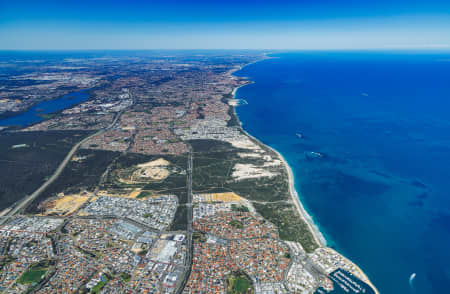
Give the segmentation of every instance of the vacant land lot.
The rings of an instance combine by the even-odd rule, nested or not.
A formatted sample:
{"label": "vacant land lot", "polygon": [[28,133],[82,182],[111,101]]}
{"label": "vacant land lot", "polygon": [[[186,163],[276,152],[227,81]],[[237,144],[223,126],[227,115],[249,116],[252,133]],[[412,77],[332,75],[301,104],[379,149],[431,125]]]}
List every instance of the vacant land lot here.
{"label": "vacant land lot", "polygon": [[17,282],[20,284],[33,284],[38,282],[44,277],[48,270],[50,266],[54,265],[54,261],[52,260],[43,260],[39,262],[30,266],[27,271],[20,276]]}
{"label": "vacant land lot", "polygon": [[248,277],[245,275],[241,273],[236,273],[227,278],[227,293],[236,294],[243,293],[254,293],[251,283]]}

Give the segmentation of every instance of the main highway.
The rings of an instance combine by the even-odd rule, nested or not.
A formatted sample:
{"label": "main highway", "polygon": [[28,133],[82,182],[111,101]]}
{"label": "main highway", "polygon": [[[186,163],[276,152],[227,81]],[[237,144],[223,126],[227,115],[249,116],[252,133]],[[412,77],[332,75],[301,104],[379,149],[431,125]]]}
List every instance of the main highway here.
{"label": "main highway", "polygon": [[[26,196],[12,207],[11,210],[6,213],[3,218],[0,219],[0,225],[2,225],[8,221],[12,216],[25,209],[34,200],[50,185],[56,180],[65,168],[70,161],[73,156],[81,146],[91,138],[107,131],[114,127],[125,109],[124,109],[117,113],[110,125],[103,129],[95,133],[90,135],[79,142],[75,144],[58,167],[48,180],[44,182],[41,186],[30,195]],[[131,97],[131,92],[129,92],[129,93]]]}
{"label": "main highway", "polygon": [[183,291],[188,281],[191,272],[192,266],[193,246],[193,242],[192,238],[193,230],[192,224],[193,220],[192,201],[192,184],[193,162],[193,152],[192,147],[190,147],[188,156],[187,167],[187,201],[186,205],[187,213],[187,227],[186,246],[187,250],[185,266],[186,270],[185,270],[183,278],[175,294],[180,294],[184,292]]}

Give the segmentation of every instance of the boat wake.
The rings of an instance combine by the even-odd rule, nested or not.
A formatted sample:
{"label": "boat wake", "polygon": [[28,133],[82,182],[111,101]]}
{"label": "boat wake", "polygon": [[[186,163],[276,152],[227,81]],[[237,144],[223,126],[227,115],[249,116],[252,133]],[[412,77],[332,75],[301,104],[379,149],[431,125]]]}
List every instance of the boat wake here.
{"label": "boat wake", "polygon": [[413,282],[416,276],[416,273],[412,273],[409,279],[409,284],[411,289],[411,293],[415,293],[414,288]]}

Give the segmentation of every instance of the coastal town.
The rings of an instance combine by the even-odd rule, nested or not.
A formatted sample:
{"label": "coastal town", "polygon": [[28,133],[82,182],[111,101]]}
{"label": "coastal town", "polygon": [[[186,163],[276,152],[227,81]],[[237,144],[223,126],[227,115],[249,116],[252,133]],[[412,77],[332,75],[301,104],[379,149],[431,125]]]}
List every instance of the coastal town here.
{"label": "coastal town", "polygon": [[[85,100],[26,125],[5,126],[1,132],[18,136],[55,132],[85,131],[55,173],[45,175],[34,193],[27,194],[2,212],[0,219],[0,292],[5,293],[178,293],[194,294],[213,293],[331,293],[338,289],[347,293],[378,293],[367,277],[354,263],[326,245],[295,194],[290,168],[280,154],[256,140],[242,129],[234,110],[239,105],[234,96],[236,89],[249,83],[248,79],[233,74],[244,66],[269,57],[256,52],[209,55],[158,55],[147,57],[124,57],[97,59],[69,59],[54,61],[43,67],[29,66],[27,74],[8,76],[9,86],[15,81],[23,81],[22,87],[4,86],[0,90],[0,111],[9,117],[13,111],[23,111],[34,104],[47,101],[78,91],[90,93]],[[26,90],[29,95],[14,103]],[[21,142],[30,147],[32,142]]]}

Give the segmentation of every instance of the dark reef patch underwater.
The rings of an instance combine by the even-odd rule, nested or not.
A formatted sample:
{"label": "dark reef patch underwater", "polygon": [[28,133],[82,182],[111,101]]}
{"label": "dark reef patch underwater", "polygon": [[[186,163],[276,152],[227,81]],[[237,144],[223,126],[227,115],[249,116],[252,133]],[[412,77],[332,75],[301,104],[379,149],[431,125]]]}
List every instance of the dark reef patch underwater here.
{"label": "dark reef patch underwater", "polygon": [[[448,179],[450,166],[450,55],[442,53],[406,52],[301,52],[277,54],[275,59],[269,59],[247,66],[235,74],[248,77],[255,82],[239,89],[236,95],[250,104],[237,107],[237,112],[244,128],[257,138],[281,152],[293,169],[301,200],[327,239],[328,243],[360,266],[382,294],[399,293],[448,293],[450,279],[450,187]],[[310,160],[304,155],[309,152],[324,153],[327,157]],[[298,140],[297,133],[303,134],[306,140]],[[414,273],[415,278],[410,283],[410,277]]]}

